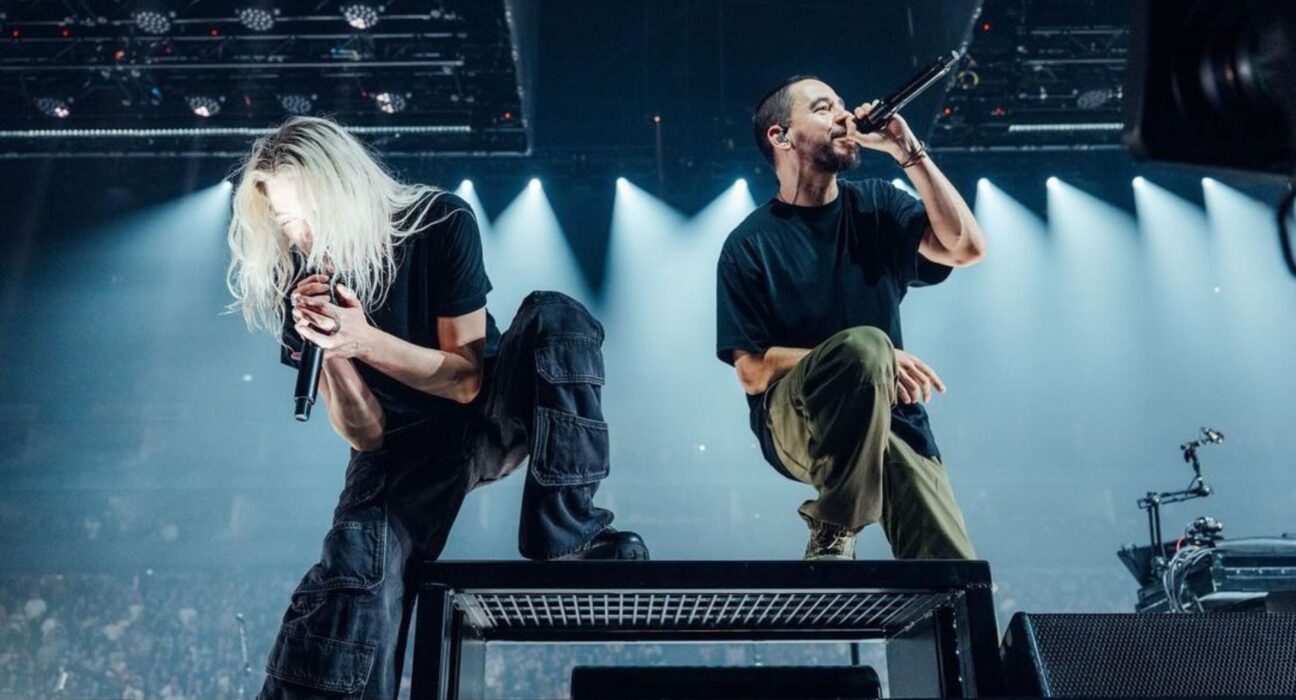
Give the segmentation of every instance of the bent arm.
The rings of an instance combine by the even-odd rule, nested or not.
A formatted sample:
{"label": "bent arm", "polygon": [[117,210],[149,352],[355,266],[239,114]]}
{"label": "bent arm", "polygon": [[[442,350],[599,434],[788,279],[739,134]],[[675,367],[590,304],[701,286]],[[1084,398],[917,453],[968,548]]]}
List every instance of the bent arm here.
{"label": "bent arm", "polygon": [[486,309],[482,308],[464,315],[450,318],[437,317],[438,342],[444,349],[422,347],[377,329],[363,346],[359,356],[362,361],[389,376],[419,391],[465,404],[474,400],[481,389],[486,330]]}
{"label": "bent arm", "polygon": [[325,358],[320,384],[320,391],[328,408],[329,421],[334,430],[355,449],[361,451],[372,451],[381,447],[385,425],[385,415],[376,398],[364,381],[349,358],[331,359]]}
{"label": "bent arm", "polygon": [[761,353],[753,353],[741,350],[733,350],[734,364],[740,384],[748,395],[758,395],[764,393],[770,385],[788,373],[799,360],[809,353],[810,349],[780,347],[772,347]]}
{"label": "bent arm", "polygon": [[970,208],[958,191],[934,163],[928,155],[905,170],[926,209],[930,224],[920,244],[919,251],[927,260],[953,267],[965,267],[977,263],[984,257],[987,246],[984,235]]}

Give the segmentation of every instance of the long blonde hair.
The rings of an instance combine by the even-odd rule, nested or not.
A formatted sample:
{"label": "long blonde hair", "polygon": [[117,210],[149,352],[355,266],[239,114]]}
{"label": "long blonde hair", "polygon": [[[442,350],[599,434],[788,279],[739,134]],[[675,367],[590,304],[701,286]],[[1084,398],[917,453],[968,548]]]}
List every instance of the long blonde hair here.
{"label": "long blonde hair", "polygon": [[255,141],[250,155],[241,167],[241,178],[234,193],[232,219],[227,233],[231,256],[226,282],[235,299],[228,309],[242,312],[249,329],[264,329],[278,337],[284,322],[284,302],[295,281],[296,267],[288,239],[273,218],[265,189],[266,181],[279,174],[294,174],[303,218],[312,233],[311,251],[304,261],[303,270],[323,269],[327,260],[337,277],[345,280],[368,312],[381,306],[397,269],[396,249],[401,241],[424,227],[432,202],[445,191],[427,185],[402,183],[395,179],[365,145],[335,122],[323,118],[298,116],[286,120],[276,131]]}

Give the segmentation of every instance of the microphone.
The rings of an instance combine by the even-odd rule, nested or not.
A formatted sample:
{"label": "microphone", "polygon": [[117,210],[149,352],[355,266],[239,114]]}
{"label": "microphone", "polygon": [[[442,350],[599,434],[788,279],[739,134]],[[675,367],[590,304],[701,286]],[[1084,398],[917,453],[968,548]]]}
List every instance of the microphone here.
{"label": "microphone", "polygon": [[[294,416],[297,421],[304,422],[309,420],[313,406],[317,400],[319,379],[322,371],[323,350],[303,337],[301,355],[294,395]],[[337,304],[334,279],[330,278],[329,285],[329,296],[331,303]]]}
{"label": "microphone", "polygon": [[901,109],[916,97],[938,81],[955,67],[964,55],[961,51],[952,51],[938,59],[913,77],[901,87],[880,100],[866,118],[855,120],[859,133],[871,133],[881,128]]}

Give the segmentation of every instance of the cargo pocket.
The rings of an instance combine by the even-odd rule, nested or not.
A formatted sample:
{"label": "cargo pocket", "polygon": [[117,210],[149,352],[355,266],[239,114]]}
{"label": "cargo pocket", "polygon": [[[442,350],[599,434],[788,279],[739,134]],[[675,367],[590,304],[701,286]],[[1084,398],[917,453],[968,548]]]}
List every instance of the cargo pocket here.
{"label": "cargo pocket", "polygon": [[607,477],[610,468],[608,428],[606,422],[593,420],[537,406],[535,410],[535,445],[531,460],[530,472],[541,485],[550,487],[580,485],[594,482]]}
{"label": "cargo pocket", "polygon": [[372,590],[383,582],[387,531],[385,514],[382,508],[375,506],[348,513],[346,519],[336,522],[324,539],[320,560],[306,575],[296,589],[295,594],[310,594],[345,589]]}
{"label": "cargo pocket", "polygon": [[583,383],[601,386],[605,383],[605,370],[599,341],[594,337],[583,335],[555,335],[547,338],[545,346],[536,349],[536,363],[538,375],[550,384]]}
{"label": "cargo pocket", "polygon": [[277,680],[316,690],[341,694],[345,697],[358,697],[367,683],[374,662],[375,648],[374,644],[339,641],[320,636],[293,632],[283,627],[276,640],[266,666],[266,674]]}

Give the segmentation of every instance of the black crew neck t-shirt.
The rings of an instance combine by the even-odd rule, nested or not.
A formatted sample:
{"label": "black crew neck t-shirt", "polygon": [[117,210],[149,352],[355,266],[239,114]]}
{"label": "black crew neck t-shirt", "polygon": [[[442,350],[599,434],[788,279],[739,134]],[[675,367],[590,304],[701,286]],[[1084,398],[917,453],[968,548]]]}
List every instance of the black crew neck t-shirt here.
{"label": "black crew neck t-shirt", "polygon": [[[399,242],[396,248],[397,270],[382,305],[369,314],[371,325],[418,346],[441,349],[437,333],[437,318],[459,316],[484,308],[491,285],[484,268],[480,232],[469,204],[451,192],[438,192],[430,204],[421,228]],[[414,389],[356,359],[354,364],[384,411],[386,430],[390,431],[432,418],[438,433],[460,432],[468,415],[468,406]],[[300,365],[291,355],[300,350],[301,340],[294,329],[289,304],[286,311],[281,362],[293,367]],[[498,347],[500,335],[494,318],[487,312],[486,357],[493,357]],[[415,212],[427,203],[425,198],[413,206]]]}
{"label": "black crew neck t-shirt", "polygon": [[[727,238],[719,258],[717,274],[717,356],[732,366],[736,349],[759,354],[771,347],[814,348],[838,332],[857,326],[873,326],[885,332],[897,348],[903,349],[899,307],[909,287],[936,284],[946,279],[952,268],[929,261],[917,251],[929,222],[922,202],[884,180],[873,179],[856,182],[839,181],[839,195],[832,203],[815,207],[792,206],[774,199],[755,209]],[[922,455],[940,457],[923,405],[898,403],[893,409],[892,431]],[[786,475],[788,470],[779,462],[769,433],[763,395],[748,396],[751,426],[768,461]]]}

